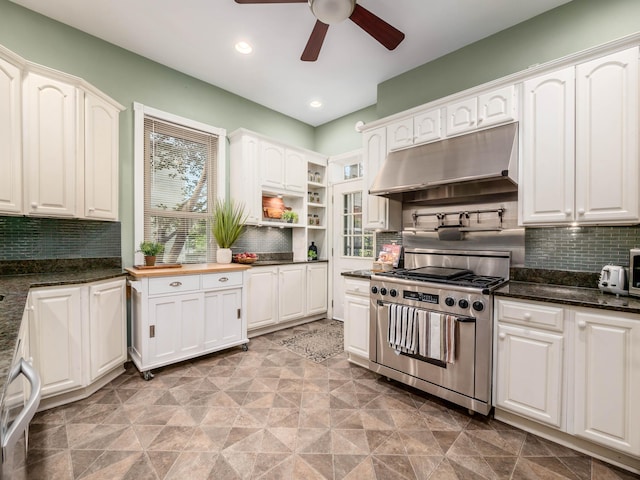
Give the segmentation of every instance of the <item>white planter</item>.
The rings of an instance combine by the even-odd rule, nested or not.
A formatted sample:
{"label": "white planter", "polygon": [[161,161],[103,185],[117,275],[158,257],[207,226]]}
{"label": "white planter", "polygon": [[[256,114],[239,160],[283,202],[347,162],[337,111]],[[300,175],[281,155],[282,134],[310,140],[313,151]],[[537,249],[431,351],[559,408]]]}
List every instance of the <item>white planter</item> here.
{"label": "white planter", "polygon": [[218,248],[216,255],[216,262],[220,264],[230,264],[232,261],[232,250],[229,248]]}

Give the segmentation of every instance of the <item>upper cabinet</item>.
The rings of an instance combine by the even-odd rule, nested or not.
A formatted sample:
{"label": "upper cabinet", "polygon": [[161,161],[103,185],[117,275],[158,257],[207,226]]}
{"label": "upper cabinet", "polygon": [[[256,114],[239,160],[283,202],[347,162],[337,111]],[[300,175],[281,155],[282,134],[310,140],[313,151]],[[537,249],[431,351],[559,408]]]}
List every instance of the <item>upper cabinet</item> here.
{"label": "upper cabinet", "polygon": [[306,158],[303,152],[287,148],[262,140],[260,143],[259,158],[260,156],[259,169],[261,176],[261,185],[263,189],[272,189],[278,192],[289,192],[304,193],[306,184],[307,174]]}
{"label": "upper cabinet", "polygon": [[614,223],[636,223],[640,220],[638,188],[638,46],[525,81],[522,129],[522,148],[520,193],[520,221],[525,225],[568,223],[593,224]]}
{"label": "upper cabinet", "polygon": [[21,104],[22,98],[22,70],[17,61],[13,62],[0,56],[0,105],[3,105],[0,109],[0,167],[3,173],[0,177],[0,211],[8,213],[18,214],[22,212],[22,144],[21,134],[22,114]]}
{"label": "upper cabinet", "polygon": [[419,114],[414,117],[394,122],[386,127],[386,131],[388,147],[388,151],[399,149],[419,144],[441,139],[442,137],[442,124],[441,119],[442,115],[440,107]]}
{"label": "upper cabinet", "polygon": [[0,137],[3,153],[0,157],[0,165],[7,174],[0,182],[0,213],[110,220],[118,220],[118,154],[119,112],[124,108],[81,79],[24,61],[5,50],[0,50],[0,95],[10,108],[0,112]]}
{"label": "upper cabinet", "polygon": [[516,88],[513,84],[505,87],[452,103],[446,106],[446,135],[451,136],[469,132],[478,129],[512,121],[516,119]]}

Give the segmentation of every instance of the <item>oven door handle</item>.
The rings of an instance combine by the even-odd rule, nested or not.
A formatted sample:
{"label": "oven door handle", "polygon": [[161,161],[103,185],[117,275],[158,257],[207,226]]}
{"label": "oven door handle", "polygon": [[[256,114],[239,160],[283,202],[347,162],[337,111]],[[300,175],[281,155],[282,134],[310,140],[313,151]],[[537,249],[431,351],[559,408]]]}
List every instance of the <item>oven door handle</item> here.
{"label": "oven door handle", "polygon": [[[414,308],[425,311],[430,312],[445,314],[451,315],[455,316],[457,321],[463,323],[476,323],[476,317],[463,316],[459,316],[454,313],[438,312],[440,311],[431,310],[419,307],[414,307]],[[386,304],[387,305],[393,305],[393,302],[388,302],[377,299],[377,306],[382,307]],[[395,303],[397,305],[401,305],[396,303]]]}

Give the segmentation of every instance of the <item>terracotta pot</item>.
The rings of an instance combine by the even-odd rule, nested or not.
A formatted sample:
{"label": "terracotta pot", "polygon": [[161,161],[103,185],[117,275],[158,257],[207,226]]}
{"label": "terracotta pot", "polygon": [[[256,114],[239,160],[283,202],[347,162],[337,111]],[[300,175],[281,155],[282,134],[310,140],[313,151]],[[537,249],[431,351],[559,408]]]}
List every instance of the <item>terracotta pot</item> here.
{"label": "terracotta pot", "polygon": [[156,256],[145,256],[144,258],[146,267],[147,266],[154,266],[156,262]]}

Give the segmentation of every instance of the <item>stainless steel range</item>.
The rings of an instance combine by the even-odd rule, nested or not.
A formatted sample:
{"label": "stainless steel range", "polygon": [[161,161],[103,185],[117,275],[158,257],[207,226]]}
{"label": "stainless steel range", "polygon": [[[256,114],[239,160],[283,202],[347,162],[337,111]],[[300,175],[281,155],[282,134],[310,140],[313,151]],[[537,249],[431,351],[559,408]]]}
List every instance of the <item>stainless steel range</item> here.
{"label": "stainless steel range", "polygon": [[370,307],[370,368],[381,374],[486,415],[491,410],[492,332],[493,290],[508,280],[511,252],[484,251],[436,250],[415,248],[405,250],[405,269],[375,274],[371,277]]}

